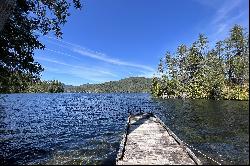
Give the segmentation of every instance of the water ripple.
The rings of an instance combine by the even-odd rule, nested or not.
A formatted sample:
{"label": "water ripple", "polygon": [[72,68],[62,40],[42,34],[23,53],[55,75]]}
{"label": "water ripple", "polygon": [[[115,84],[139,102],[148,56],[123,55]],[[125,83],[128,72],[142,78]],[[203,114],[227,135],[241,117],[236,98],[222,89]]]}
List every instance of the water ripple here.
{"label": "water ripple", "polygon": [[[151,99],[149,94],[89,94],[65,93],[63,94],[13,94],[0,96],[0,165],[14,164],[114,164],[121,139],[125,129],[125,125],[129,112],[135,113],[140,111],[147,112],[153,112],[159,116],[180,138],[199,149],[208,155],[210,155],[225,164],[249,164],[249,126],[248,128],[249,119],[248,102],[197,100],[159,100]],[[204,159],[203,161],[212,164]]]}

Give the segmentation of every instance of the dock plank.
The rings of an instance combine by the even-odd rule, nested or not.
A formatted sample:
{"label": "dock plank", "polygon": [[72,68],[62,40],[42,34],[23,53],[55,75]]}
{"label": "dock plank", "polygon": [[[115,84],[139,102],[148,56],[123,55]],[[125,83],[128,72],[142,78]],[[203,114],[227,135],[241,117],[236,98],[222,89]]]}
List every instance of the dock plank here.
{"label": "dock plank", "polygon": [[188,148],[178,142],[164,127],[159,121],[156,117],[151,114],[144,113],[144,114],[137,115],[131,116],[128,122],[128,128],[125,139],[123,145],[124,150],[122,152],[121,156],[117,158],[116,165],[155,165],[159,164],[178,165],[182,164],[187,165],[192,165],[201,164],[197,157],[196,160],[192,159],[196,156],[189,154],[188,150],[190,151]]}

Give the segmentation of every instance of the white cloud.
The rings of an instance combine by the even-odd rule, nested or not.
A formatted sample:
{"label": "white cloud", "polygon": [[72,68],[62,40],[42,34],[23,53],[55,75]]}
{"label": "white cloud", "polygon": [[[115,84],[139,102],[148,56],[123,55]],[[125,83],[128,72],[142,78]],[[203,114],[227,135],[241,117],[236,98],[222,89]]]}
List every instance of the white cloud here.
{"label": "white cloud", "polygon": [[233,0],[229,1],[229,0],[225,2],[222,7],[218,8],[220,9],[218,10],[217,11],[212,22],[212,24],[217,24],[228,19],[228,17],[232,16],[230,15],[230,11],[231,12],[237,7],[239,6],[242,1],[240,0],[235,0],[231,1]]}
{"label": "white cloud", "polygon": [[[206,36],[207,35],[210,42],[210,46],[214,46],[217,41],[225,39],[228,36],[230,28],[232,28],[234,24],[239,24],[245,27],[246,26],[247,27],[249,23],[248,24],[249,16],[248,17],[249,8],[244,3],[248,1],[240,0],[227,0],[223,1],[213,1],[213,3],[217,5],[212,9],[210,10],[214,11],[215,9],[214,15],[212,15],[211,20],[206,21],[204,25],[198,29],[202,29],[203,33],[205,32]],[[205,1],[203,4],[205,5]],[[210,6],[212,5],[207,5]]]}
{"label": "white cloud", "polygon": [[81,48],[80,49],[78,48],[73,48],[72,51],[76,52],[84,56],[87,56],[93,58],[109,63],[117,65],[121,65],[126,66],[139,68],[144,69],[150,71],[154,71],[153,68],[152,68],[148,66],[137,64],[129,62],[122,61],[118,59],[114,59],[106,56],[105,54],[101,54],[96,52],[88,51],[90,50],[85,50]]}
{"label": "white cloud", "polygon": [[[75,68],[67,68],[67,70],[62,70],[55,68],[53,68],[46,66],[46,70],[55,73],[60,74],[64,74],[76,77],[82,79],[83,79],[82,84],[85,83],[87,83],[86,80],[93,83],[100,83],[108,81],[111,79],[115,79],[113,77],[109,77],[104,75],[101,73],[94,73],[90,71],[82,70]],[[73,80],[73,83],[69,83],[76,85]],[[67,82],[70,80],[65,81]]]}
{"label": "white cloud", "polygon": [[216,23],[218,24],[214,26],[218,27],[217,28],[217,29],[213,35],[211,37],[215,39],[216,40],[220,40],[218,39],[222,36],[224,36],[229,33],[229,29],[232,28],[233,25],[237,23],[245,24],[244,23],[242,19],[245,19],[248,14],[247,11],[241,11],[241,12],[234,16],[227,19],[227,20]]}
{"label": "white cloud", "polygon": [[[106,76],[117,77],[117,75],[113,73],[102,68],[86,67],[74,65],[71,65],[67,63],[56,60],[51,59],[43,57],[37,57],[38,60],[42,61],[46,61],[52,63],[54,63],[60,65],[67,66],[62,70],[55,68],[53,68],[53,71],[59,73],[57,72],[68,74],[72,74],[78,77],[83,78],[90,80],[90,77],[104,77]],[[48,69],[48,67],[45,68]],[[75,74],[74,72],[75,70]]]}
{"label": "white cloud", "polygon": [[95,59],[112,64],[117,65],[119,65],[131,67],[143,69],[149,71],[153,71],[155,70],[151,67],[144,65],[130,62],[124,61],[118,59],[112,58],[103,53],[102,53],[88,49],[73,43],[68,42],[61,40],[48,36],[49,40],[50,39],[56,40],[63,44],[56,43],[52,41],[47,41],[61,47],[68,49],[73,52],[77,53],[83,56],[89,57]]}
{"label": "white cloud", "polygon": [[45,48],[45,50],[56,53],[58,54],[67,56],[75,59],[80,60],[80,59],[72,55],[56,50],[54,50],[47,48]]}
{"label": "white cloud", "polygon": [[[83,84],[87,80],[92,83],[100,83],[108,81],[121,79],[120,78],[121,75],[126,76],[128,72],[130,72],[130,76],[135,76],[137,72],[138,74],[136,75],[146,77],[151,77],[154,69],[148,66],[129,62],[123,61],[109,57],[102,53],[84,48],[78,45],[61,40],[51,37],[48,38],[54,40],[46,40],[49,44],[45,45],[51,47],[51,44],[58,47],[61,51],[57,50],[55,46],[53,50],[47,47],[46,46],[45,50],[57,54],[73,58],[77,60],[77,66],[72,60],[66,61],[59,60],[59,58],[54,56],[49,58],[46,53],[44,56],[36,56],[36,59],[40,61],[45,61],[54,64],[50,65],[43,64],[47,72],[51,72],[57,74],[64,74],[83,79]],[[100,66],[81,65],[81,57],[78,56],[84,56],[92,58],[107,63]],[[132,75],[130,71],[133,71],[134,74]],[[107,65],[112,64],[116,66]],[[68,82],[68,80],[65,81]]]}

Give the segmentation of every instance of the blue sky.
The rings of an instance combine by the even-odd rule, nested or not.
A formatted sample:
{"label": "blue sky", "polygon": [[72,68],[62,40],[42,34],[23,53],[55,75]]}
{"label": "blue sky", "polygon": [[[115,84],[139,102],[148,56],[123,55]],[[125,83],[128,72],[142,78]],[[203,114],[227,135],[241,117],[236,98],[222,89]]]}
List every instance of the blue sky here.
{"label": "blue sky", "polygon": [[63,33],[63,39],[57,39],[52,34],[39,38],[46,46],[46,50],[35,50],[35,60],[42,64],[45,70],[42,74],[42,79],[45,80],[57,79],[66,84],[77,85],[88,83],[100,83],[113,80],[119,80],[126,77],[135,76],[140,76],[151,77],[155,73],[160,58],[163,57],[166,51],[174,51],[178,45],[183,44],[189,45],[197,39],[199,33],[204,33],[208,38],[212,46],[216,40],[222,39],[228,34],[228,30],[235,24],[239,24],[246,28],[249,26],[249,0],[83,0],[83,10],[70,9],[71,15],[62,29]]}

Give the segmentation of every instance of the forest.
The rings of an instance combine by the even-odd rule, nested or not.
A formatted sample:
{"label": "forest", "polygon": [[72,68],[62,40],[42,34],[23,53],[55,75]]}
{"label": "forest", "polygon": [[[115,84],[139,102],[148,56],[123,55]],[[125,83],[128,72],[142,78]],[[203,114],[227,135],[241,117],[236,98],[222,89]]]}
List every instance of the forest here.
{"label": "forest", "polygon": [[[227,37],[223,40],[219,41],[214,44],[209,43],[208,39],[204,34],[200,34],[197,40],[189,46],[182,44],[172,53],[166,52],[164,58],[160,59],[157,71],[152,79],[140,78],[135,77],[116,81],[112,81],[100,84],[86,84],[79,86],[68,86],[56,80],[44,81],[41,80],[41,74],[44,70],[43,66],[34,60],[34,50],[45,50],[45,45],[39,40],[39,36],[45,36],[50,32],[58,38],[62,38],[61,27],[67,22],[70,6],[80,10],[82,6],[79,0],[73,0],[73,2],[69,2],[65,0],[59,1],[28,1],[18,0],[15,5],[10,5],[10,1],[5,0],[1,5],[8,12],[4,14],[4,10],[0,10],[0,14],[6,17],[4,23],[0,27],[0,93],[56,92],[147,92],[151,92],[152,96],[162,98],[176,98],[209,99],[249,100],[249,32],[240,25],[235,25],[230,29]],[[51,14],[45,14],[47,9],[53,11]],[[9,9],[5,6],[11,6]]]}
{"label": "forest", "polygon": [[37,81],[39,82],[29,84],[27,88],[24,92],[29,93],[42,93],[46,92],[53,93],[57,93],[64,92],[64,84],[61,82],[57,80],[50,80],[48,81]]}
{"label": "forest", "polygon": [[114,92],[121,93],[132,93],[141,92],[150,93],[150,88],[152,79],[151,78],[139,77],[130,77],[128,78],[122,79],[118,81],[112,81],[99,84],[84,84],[79,86],[65,85],[64,90],[65,88],[65,92],[83,92],[88,93],[92,92],[97,93],[110,93]]}
{"label": "forest", "polygon": [[152,79],[151,93],[154,97],[167,98],[180,98],[203,99],[210,99],[245,100],[249,100],[249,32],[240,25],[235,25],[230,29],[228,37],[223,40],[217,42],[213,48],[209,48],[209,42],[207,37],[203,34],[199,34],[198,39],[190,46],[182,44],[178,47],[174,53],[166,52],[165,57],[160,59],[157,72]]}

